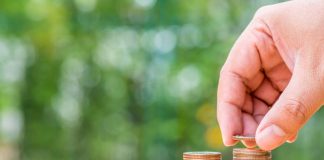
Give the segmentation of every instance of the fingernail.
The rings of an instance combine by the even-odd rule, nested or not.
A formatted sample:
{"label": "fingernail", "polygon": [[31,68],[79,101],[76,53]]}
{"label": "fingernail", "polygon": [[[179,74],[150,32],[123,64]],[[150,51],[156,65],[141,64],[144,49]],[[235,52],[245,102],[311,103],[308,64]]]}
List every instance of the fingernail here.
{"label": "fingernail", "polygon": [[287,142],[289,143],[293,143],[297,140],[298,134],[293,135],[292,137],[288,138]]}
{"label": "fingernail", "polygon": [[292,139],[290,139],[285,142],[289,143],[294,143],[296,140],[296,138]]}
{"label": "fingernail", "polygon": [[284,130],[279,127],[278,126],[273,124],[264,129],[258,134],[257,135],[257,142],[259,146],[263,149],[267,150],[271,150],[277,147],[282,144],[286,141],[286,135],[287,135],[284,131]]}

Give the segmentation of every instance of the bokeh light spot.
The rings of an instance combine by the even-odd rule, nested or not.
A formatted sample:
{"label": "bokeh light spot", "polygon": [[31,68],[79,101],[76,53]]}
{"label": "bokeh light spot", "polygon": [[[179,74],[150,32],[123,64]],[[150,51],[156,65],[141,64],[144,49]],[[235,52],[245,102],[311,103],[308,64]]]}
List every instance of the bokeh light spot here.
{"label": "bokeh light spot", "polygon": [[156,0],[135,0],[135,4],[138,6],[145,8],[150,8],[154,6],[156,2]]}
{"label": "bokeh light spot", "polygon": [[207,143],[209,147],[216,148],[221,148],[225,147],[223,146],[221,134],[220,129],[217,125],[216,127],[212,127],[208,128],[205,134],[205,138],[206,142]]}
{"label": "bokeh light spot", "polygon": [[75,0],[75,2],[79,10],[85,12],[89,12],[95,9],[97,1],[95,0]]}
{"label": "bokeh light spot", "polygon": [[211,105],[207,103],[205,104],[204,104],[200,107],[199,108],[196,114],[196,118],[202,123],[206,126],[208,126],[214,123],[216,115],[215,109],[216,108]]}
{"label": "bokeh light spot", "polygon": [[154,43],[156,50],[160,53],[168,53],[172,51],[175,47],[177,42],[177,38],[175,34],[172,31],[168,30],[162,30],[158,32],[157,32],[154,38]]}

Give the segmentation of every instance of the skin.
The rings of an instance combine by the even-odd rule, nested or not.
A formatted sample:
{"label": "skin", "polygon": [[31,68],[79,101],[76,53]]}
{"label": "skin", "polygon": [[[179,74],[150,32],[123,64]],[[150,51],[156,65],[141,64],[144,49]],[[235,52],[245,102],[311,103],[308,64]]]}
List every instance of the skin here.
{"label": "skin", "polygon": [[255,135],[257,144],[249,142],[243,142],[248,147],[252,147],[256,145],[265,150],[272,150],[286,142],[295,142],[298,132],[311,117],[324,103],[324,4],[322,0],[296,0],[263,7],[258,10],[250,23],[237,40],[234,45],[224,65],[221,70],[217,98],[217,117],[222,133],[223,141],[226,146],[232,146],[238,142],[232,139],[232,135]]}

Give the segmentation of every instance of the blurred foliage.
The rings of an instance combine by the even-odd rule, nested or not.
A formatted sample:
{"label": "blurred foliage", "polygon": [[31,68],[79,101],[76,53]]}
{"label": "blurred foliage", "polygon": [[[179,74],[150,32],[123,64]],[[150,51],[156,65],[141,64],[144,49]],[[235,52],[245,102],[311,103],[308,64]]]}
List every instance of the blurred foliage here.
{"label": "blurred foliage", "polygon": [[[1,0],[0,5],[0,160],[14,159],[39,160],[75,159],[82,160],[146,160],[150,159],[161,160],[181,159],[182,151],[197,150],[215,150],[223,152],[225,159],[231,159],[231,148],[224,148],[215,116],[215,102],[218,74],[231,46],[249,21],[258,7],[279,1],[235,0],[75,0]],[[320,121],[324,113],[319,113],[306,127],[295,144],[282,147],[274,152],[274,159],[321,159],[321,151],[324,147],[318,141],[324,142]]]}

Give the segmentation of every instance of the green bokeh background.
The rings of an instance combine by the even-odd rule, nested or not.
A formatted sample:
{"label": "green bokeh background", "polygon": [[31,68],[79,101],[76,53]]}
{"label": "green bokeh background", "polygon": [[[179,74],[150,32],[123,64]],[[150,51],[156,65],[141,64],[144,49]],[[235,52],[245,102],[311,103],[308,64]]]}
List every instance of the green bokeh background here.
{"label": "green bokeh background", "polygon": [[[231,46],[260,6],[280,2],[271,0],[113,0],[1,0],[0,5],[0,160],[7,160],[179,160],[184,151],[210,150],[222,152],[225,160],[231,158],[231,148],[225,148],[222,143],[219,129],[215,116],[216,91],[219,71],[226,58]],[[283,160],[296,159],[301,160],[322,159],[323,141],[323,111],[319,111],[302,130],[296,143],[283,146],[273,152],[275,160]]]}

